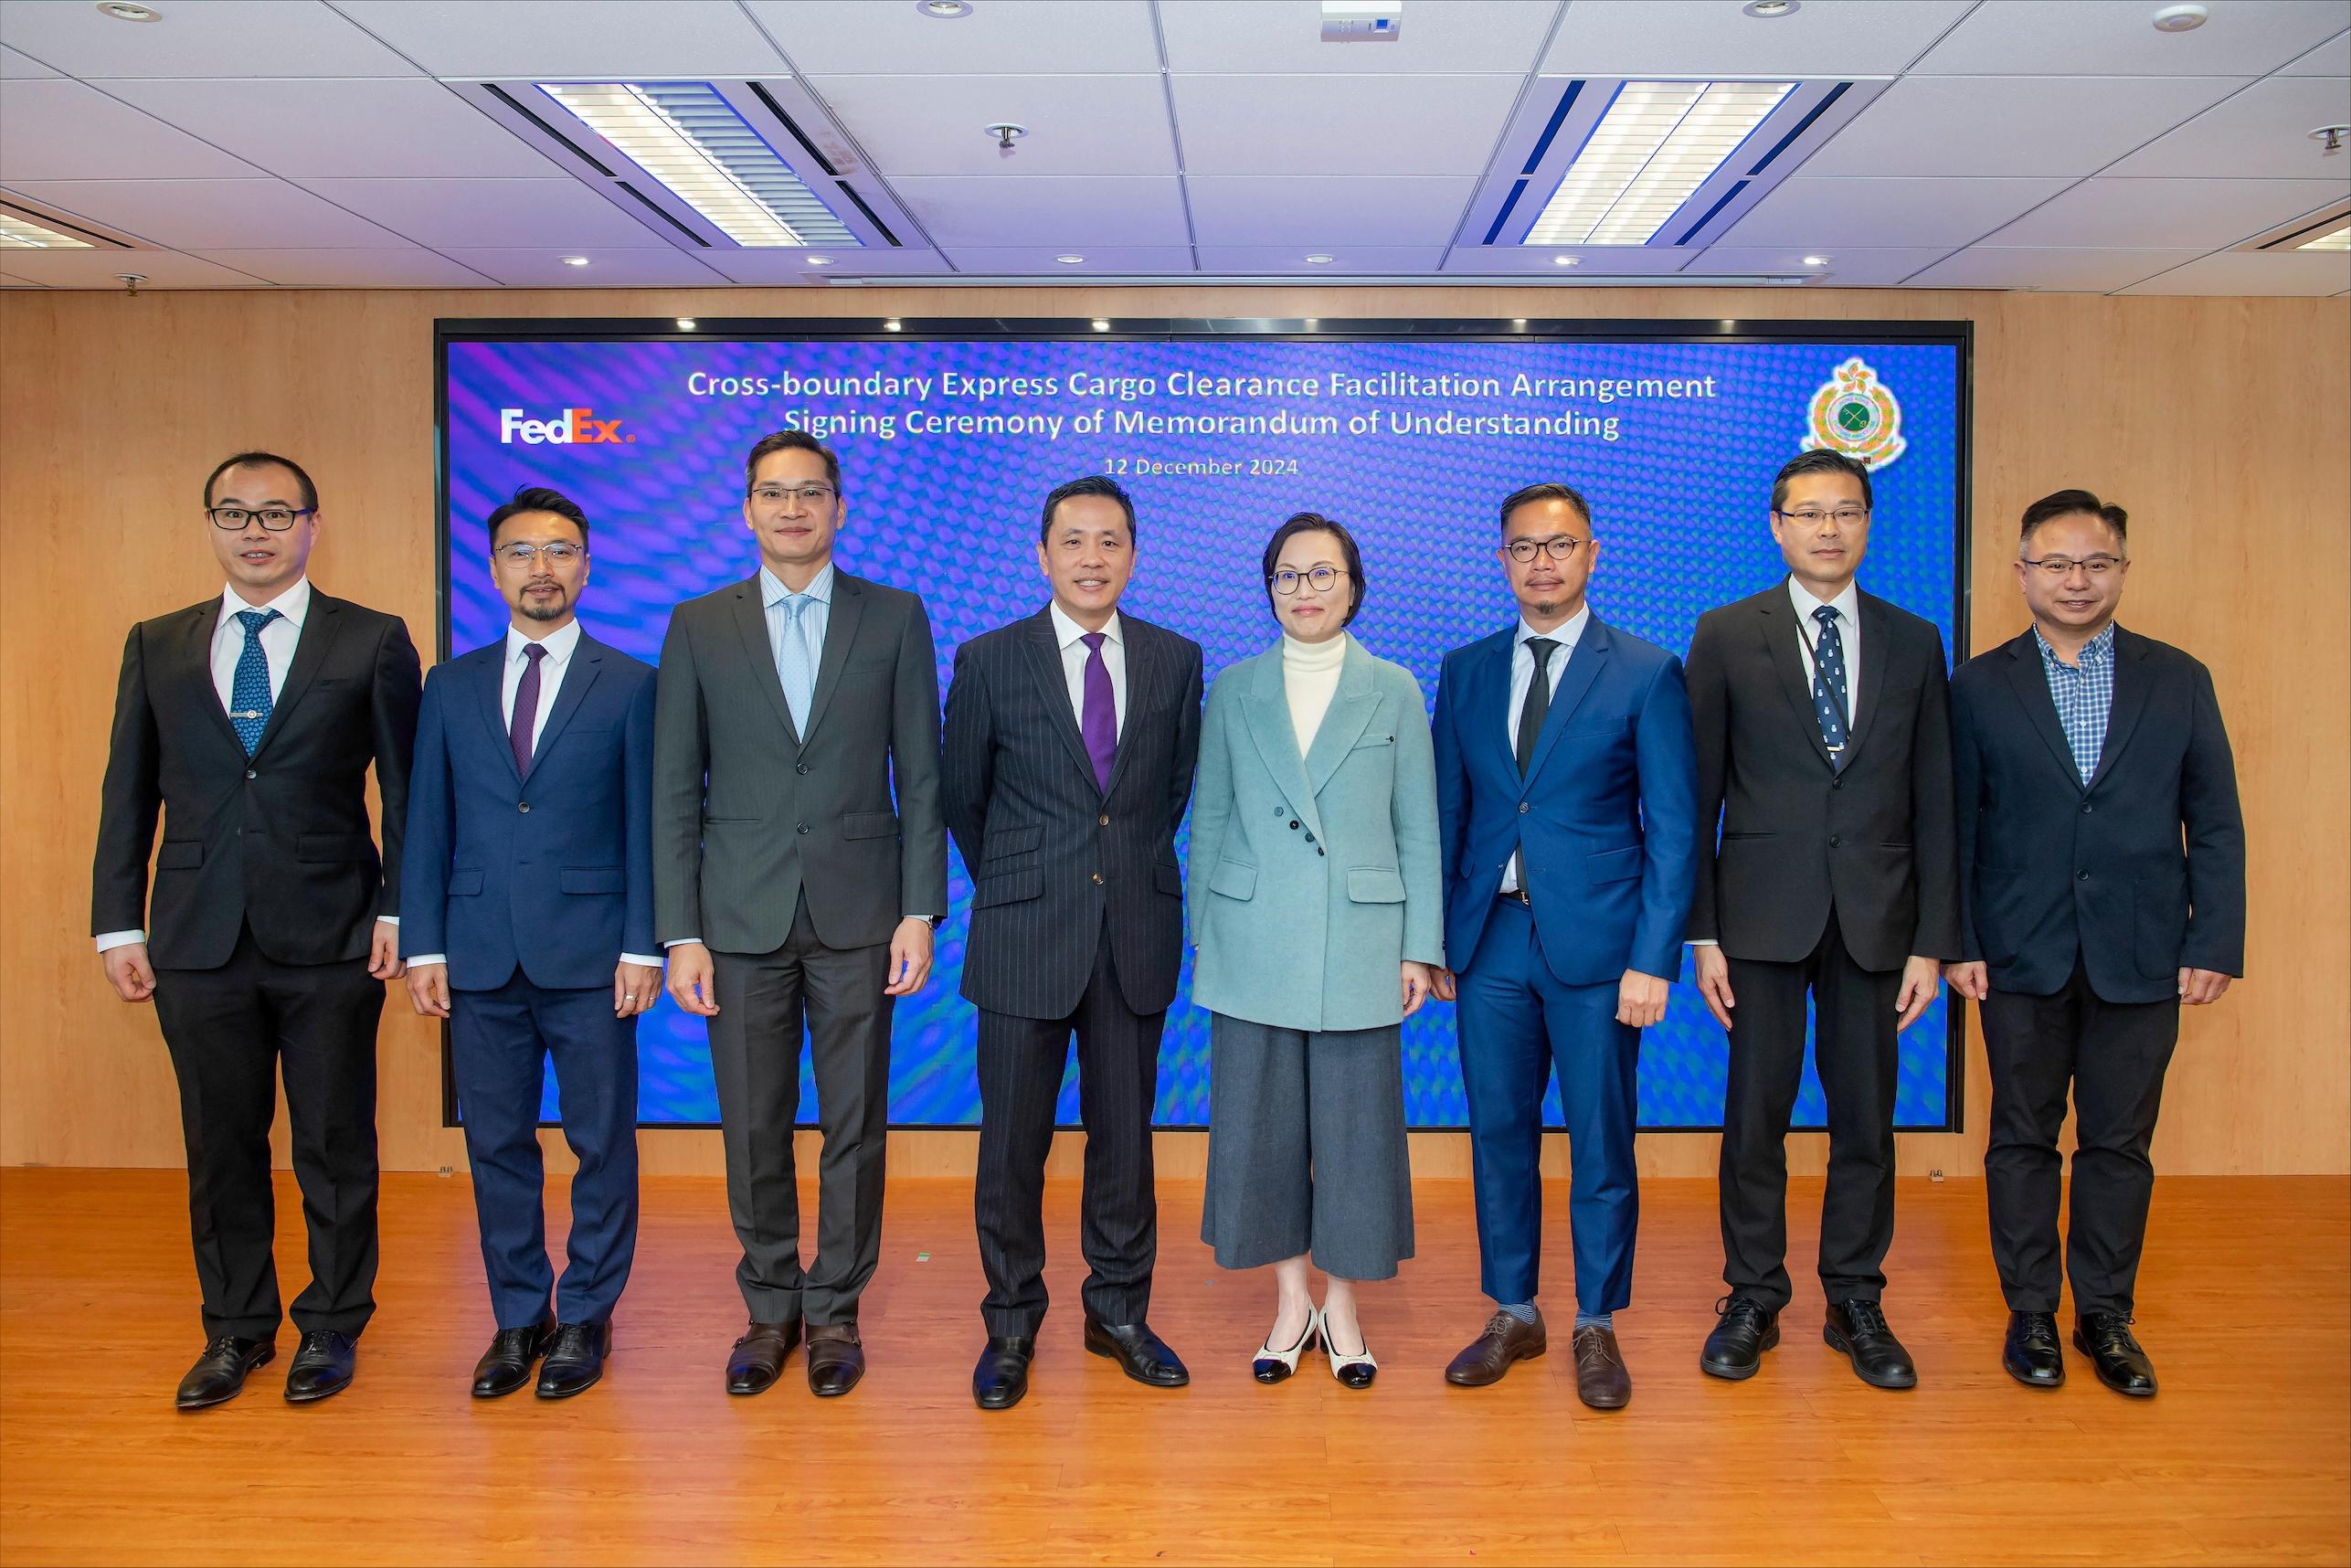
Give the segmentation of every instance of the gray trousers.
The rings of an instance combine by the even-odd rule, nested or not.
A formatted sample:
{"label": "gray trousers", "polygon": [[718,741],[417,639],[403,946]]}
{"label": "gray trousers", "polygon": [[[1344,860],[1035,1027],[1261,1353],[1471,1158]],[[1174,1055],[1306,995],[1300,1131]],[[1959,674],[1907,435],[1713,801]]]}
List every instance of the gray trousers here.
{"label": "gray trousers", "polygon": [[[877,1266],[884,1189],[892,998],[882,994],[888,979],[888,946],[834,949],[819,941],[803,900],[783,948],[763,955],[713,952],[717,1014],[707,1022],[723,1126],[729,1206],[743,1254],[737,1278],[751,1320],[835,1324],[856,1319],[859,1298]],[[816,1255],[803,1269],[792,1136],[799,1111],[800,1048],[804,1025],[811,1047],[822,1137]]]}
{"label": "gray trousers", "polygon": [[1350,1280],[1388,1279],[1414,1252],[1412,1201],[1399,1026],[1340,1033],[1305,1033],[1212,1013],[1211,1124],[1202,1237],[1225,1268],[1251,1268],[1304,1255],[1327,1274]]}

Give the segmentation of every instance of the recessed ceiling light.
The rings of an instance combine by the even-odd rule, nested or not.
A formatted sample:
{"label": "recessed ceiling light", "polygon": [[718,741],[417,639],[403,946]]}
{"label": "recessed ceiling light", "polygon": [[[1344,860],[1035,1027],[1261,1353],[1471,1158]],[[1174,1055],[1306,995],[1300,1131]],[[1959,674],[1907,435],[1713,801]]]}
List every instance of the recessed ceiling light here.
{"label": "recessed ceiling light", "polygon": [[2201,26],[2209,18],[2207,6],[2200,4],[2183,4],[2165,6],[2155,13],[2151,22],[2157,30],[2173,33],[2188,31]]}
{"label": "recessed ceiling light", "polygon": [[1096,318],[1092,321],[1091,325],[1093,330],[1098,332],[1107,332],[1110,328],[1110,323],[1107,320]]}
{"label": "recessed ceiling light", "polygon": [[1511,324],[1514,329],[1522,330],[1528,325],[1527,318],[1512,318]]}
{"label": "recessed ceiling light", "polygon": [[135,23],[151,23],[162,19],[159,12],[146,5],[128,3],[124,0],[104,0],[95,7],[111,18]]}
{"label": "recessed ceiling light", "polygon": [[1647,245],[1663,226],[1781,104],[1795,84],[1785,81],[1633,81],[1625,82],[1565,173],[1524,242],[1530,245]]}
{"label": "recessed ceiling light", "polygon": [[2346,223],[2293,248],[2300,250],[2337,251],[2351,250],[2351,225]]}
{"label": "recessed ceiling light", "polygon": [[810,254],[805,258],[808,264],[812,266],[822,267],[833,264],[833,259],[827,256]]}
{"label": "recessed ceiling light", "polygon": [[1558,255],[1553,258],[1553,264],[1563,267],[1573,267],[1580,265],[1580,258],[1571,255]]}
{"label": "recessed ceiling light", "polygon": [[1057,264],[1075,265],[1083,263],[1085,259],[1083,255],[1075,253],[1057,254],[1054,259]]}
{"label": "recessed ceiling light", "polygon": [[0,209],[0,249],[97,249],[87,240],[46,227]]}
{"label": "recessed ceiling light", "polygon": [[883,324],[885,331],[895,333],[903,330],[902,322],[895,317],[884,321]]}
{"label": "recessed ceiling light", "polygon": [[2347,142],[2351,142],[2351,124],[2331,124],[2312,129],[2308,133],[2309,138],[2320,142],[2322,155],[2334,156],[2343,153]]}
{"label": "recessed ceiling light", "polygon": [[1334,256],[1325,253],[1308,254],[1304,259],[1307,263],[1316,265],[1325,265],[1332,263],[1335,260]]}
{"label": "recessed ceiling light", "polygon": [[681,316],[676,319],[675,323],[679,330],[688,332],[695,331],[698,325],[696,318],[689,316]]}
{"label": "recessed ceiling light", "polygon": [[915,9],[926,16],[937,19],[955,19],[971,15],[972,6],[968,0],[918,0]]}
{"label": "recessed ceiling light", "polygon": [[1800,8],[1801,0],[1751,0],[1741,8],[1745,15],[1761,19],[1774,19],[1786,16]]}
{"label": "recessed ceiling light", "polygon": [[1833,258],[1825,255],[1808,254],[1802,258],[1803,265],[1813,267],[1819,267],[1827,265]]}
{"label": "recessed ceiling light", "polygon": [[561,259],[563,264],[570,267],[582,268],[589,266],[589,258],[583,256],[566,256]]}

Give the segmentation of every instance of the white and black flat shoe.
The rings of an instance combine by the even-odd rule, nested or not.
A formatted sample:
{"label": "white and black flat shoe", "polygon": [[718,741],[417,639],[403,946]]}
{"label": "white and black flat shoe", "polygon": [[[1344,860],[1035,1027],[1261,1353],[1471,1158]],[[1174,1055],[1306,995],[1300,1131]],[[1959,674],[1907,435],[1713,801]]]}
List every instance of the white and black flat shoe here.
{"label": "white and black flat shoe", "polygon": [[1269,1342],[1259,1349],[1253,1361],[1253,1377],[1259,1383],[1271,1385],[1286,1380],[1293,1375],[1303,1354],[1311,1349],[1322,1336],[1322,1319],[1320,1312],[1310,1308],[1306,1325],[1297,1343],[1286,1350],[1276,1350]]}

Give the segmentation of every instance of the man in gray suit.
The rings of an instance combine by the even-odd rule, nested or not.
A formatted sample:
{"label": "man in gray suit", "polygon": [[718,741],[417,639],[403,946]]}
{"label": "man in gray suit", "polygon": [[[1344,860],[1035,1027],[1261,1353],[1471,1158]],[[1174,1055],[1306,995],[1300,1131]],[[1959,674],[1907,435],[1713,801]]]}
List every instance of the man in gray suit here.
{"label": "man in gray suit", "polygon": [[[946,908],[946,836],[939,807],[938,694],[932,633],[919,598],[838,571],[831,554],[844,512],[837,456],[804,431],[765,436],[748,454],[744,516],[762,556],[758,574],[677,608],[661,657],[655,730],[653,828],[656,927],[669,953],[669,991],[683,1010],[706,1018],[722,1113],[731,1215],[744,1252],[737,1277],[751,1319],[726,1366],[728,1393],[755,1395],[774,1383],[805,1325],[809,1384],[818,1396],[845,1394],[864,1372],[857,1303],[876,1266],[883,1196],[892,1002],[927,982],[934,926]],[[822,1139],[816,1257],[802,1268],[792,1143],[803,1018],[810,1039]]]}

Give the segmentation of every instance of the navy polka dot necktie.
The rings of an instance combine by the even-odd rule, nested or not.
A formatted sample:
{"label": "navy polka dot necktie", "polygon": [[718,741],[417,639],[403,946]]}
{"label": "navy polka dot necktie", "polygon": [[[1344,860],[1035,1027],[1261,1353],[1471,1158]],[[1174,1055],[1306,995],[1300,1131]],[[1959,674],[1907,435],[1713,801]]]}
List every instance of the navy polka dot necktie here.
{"label": "navy polka dot necktie", "polygon": [[259,639],[263,628],[279,618],[277,609],[237,611],[235,618],[244,629],[245,641],[234,673],[229,716],[248,758],[254,755],[273,707],[267,659]]}
{"label": "navy polka dot necktie", "polygon": [[1836,768],[1842,770],[1848,739],[1847,712],[1848,679],[1836,609],[1823,605],[1813,613],[1821,627],[1814,649],[1813,702],[1824,741]]}

